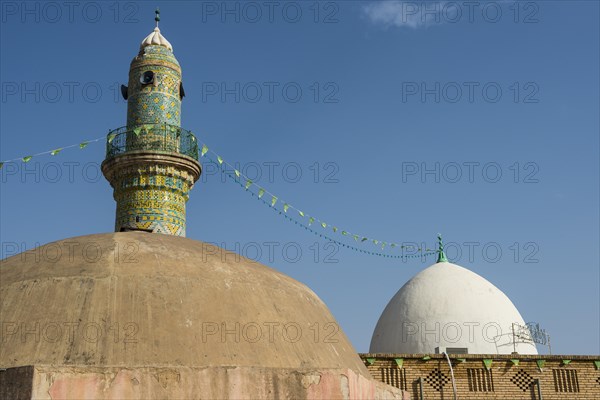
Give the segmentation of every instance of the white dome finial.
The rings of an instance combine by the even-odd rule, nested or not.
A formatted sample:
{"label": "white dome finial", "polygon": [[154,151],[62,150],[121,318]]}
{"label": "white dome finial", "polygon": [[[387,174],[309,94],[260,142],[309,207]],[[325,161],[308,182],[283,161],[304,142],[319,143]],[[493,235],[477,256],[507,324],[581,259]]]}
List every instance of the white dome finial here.
{"label": "white dome finial", "polygon": [[438,263],[443,262],[448,262],[448,260],[446,256],[444,251],[444,247],[441,234],[438,233],[438,259],[437,261]]}

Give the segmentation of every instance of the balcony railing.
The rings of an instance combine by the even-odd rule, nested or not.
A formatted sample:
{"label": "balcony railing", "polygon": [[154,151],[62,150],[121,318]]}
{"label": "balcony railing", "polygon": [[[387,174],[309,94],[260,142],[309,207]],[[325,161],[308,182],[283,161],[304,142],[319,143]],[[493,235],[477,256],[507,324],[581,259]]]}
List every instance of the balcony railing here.
{"label": "balcony railing", "polygon": [[107,138],[106,158],[108,159],[123,154],[135,151],[149,151],[163,153],[178,153],[192,158],[198,161],[198,144],[195,136],[189,131],[177,126],[165,124],[144,124],[131,127],[122,127],[109,132]]}

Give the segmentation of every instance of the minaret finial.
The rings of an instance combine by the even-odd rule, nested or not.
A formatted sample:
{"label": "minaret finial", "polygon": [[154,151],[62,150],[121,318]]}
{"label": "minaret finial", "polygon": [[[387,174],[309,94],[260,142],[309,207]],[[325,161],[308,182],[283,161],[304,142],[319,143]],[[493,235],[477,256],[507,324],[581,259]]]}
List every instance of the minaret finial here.
{"label": "minaret finial", "polygon": [[160,11],[158,7],[157,7],[155,11],[155,16],[156,26],[157,28],[160,20]]}
{"label": "minaret finial", "polygon": [[437,237],[438,239],[438,259],[437,261],[438,263],[443,262],[448,262],[448,260],[446,256],[444,251],[444,247],[441,234],[438,233]]}

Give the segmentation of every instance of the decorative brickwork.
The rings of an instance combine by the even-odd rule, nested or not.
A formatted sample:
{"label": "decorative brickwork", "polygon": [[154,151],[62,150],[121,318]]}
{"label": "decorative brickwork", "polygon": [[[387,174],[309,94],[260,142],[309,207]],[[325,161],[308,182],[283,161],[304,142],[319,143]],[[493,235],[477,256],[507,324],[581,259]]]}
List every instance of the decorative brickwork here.
{"label": "decorative brickwork", "polygon": [[516,374],[514,374],[510,380],[513,384],[517,386],[521,391],[525,392],[531,389],[533,382],[534,384],[534,379],[526,372],[521,368]]}
{"label": "decorative brickwork", "polygon": [[406,371],[405,369],[396,367],[392,367],[390,368],[381,368],[381,373],[382,381],[387,384],[401,389],[403,390],[407,390]]}
{"label": "decorative brickwork", "polygon": [[429,373],[425,379],[425,382],[429,384],[432,388],[439,392],[443,390],[444,386],[451,380],[442,372],[436,368]]}
{"label": "decorative brickwork", "polygon": [[555,389],[556,392],[560,392],[573,393],[580,392],[578,378],[576,369],[568,369],[565,368],[561,369],[553,369]]}
{"label": "decorative brickwork", "polygon": [[[544,400],[600,400],[600,371],[596,367],[594,361],[600,360],[600,356],[501,355],[450,355],[459,400],[540,400],[540,392]],[[424,359],[424,354],[360,354],[373,378],[396,387],[404,388],[410,393],[413,400],[447,400],[453,398],[452,380],[449,366],[444,356],[439,354],[431,354],[429,359]],[[489,369],[484,366],[483,359],[493,359]],[[402,359],[402,367],[398,368],[396,359]],[[365,358],[376,359],[372,364],[367,363]],[[541,370],[538,364],[538,360],[544,360]]]}
{"label": "decorative brickwork", "polygon": [[469,385],[469,392],[493,392],[494,390],[493,376],[492,371],[485,368],[467,368],[467,373]]}

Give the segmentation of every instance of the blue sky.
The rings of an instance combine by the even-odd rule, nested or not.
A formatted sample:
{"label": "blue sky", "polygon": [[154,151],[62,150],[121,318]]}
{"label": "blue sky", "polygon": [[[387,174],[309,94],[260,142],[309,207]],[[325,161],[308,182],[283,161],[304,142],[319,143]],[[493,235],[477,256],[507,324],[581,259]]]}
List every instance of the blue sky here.
{"label": "blue sky", "polygon": [[[554,354],[600,354],[599,195],[599,5],[593,1],[482,2],[470,11],[463,3],[429,2],[426,10],[420,2],[282,2],[275,7],[263,2],[171,2],[82,2],[71,10],[61,2],[1,2],[1,160],[8,160],[95,138],[125,124],[126,104],[118,95],[117,86],[126,82],[129,65],[142,39],[153,29],[154,7],[161,7],[161,28],[182,66],[186,96],[182,107],[182,126],[279,197],[335,226],[388,242],[415,242],[434,247],[437,233],[443,233],[451,259],[490,280],[511,298],[526,321],[536,321],[551,334]],[[188,203],[188,237],[218,244],[269,265],[307,284],[324,300],[358,351],[366,353],[377,318],[391,297],[410,277],[434,262],[433,258],[404,261],[370,256],[330,244],[286,221],[207,166]],[[109,184],[98,173],[105,152],[102,143],[92,143],[85,150],[69,149],[56,156],[34,157],[28,164],[14,163],[2,168],[0,189],[2,258],[25,248],[73,236],[112,231],[115,206]],[[374,251],[376,246],[365,244],[361,248]]]}

